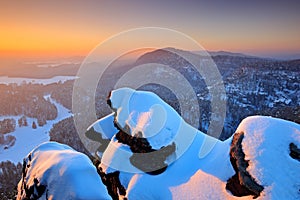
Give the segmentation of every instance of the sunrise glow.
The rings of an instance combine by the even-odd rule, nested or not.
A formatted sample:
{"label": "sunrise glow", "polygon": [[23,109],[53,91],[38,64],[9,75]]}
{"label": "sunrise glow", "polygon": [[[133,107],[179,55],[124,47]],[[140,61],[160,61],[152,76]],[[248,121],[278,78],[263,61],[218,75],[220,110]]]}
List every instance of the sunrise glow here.
{"label": "sunrise glow", "polygon": [[143,1],[133,1],[123,2],[111,1],[107,2],[101,1],[90,3],[82,1],[63,2],[59,1],[23,1],[2,1],[0,5],[0,52],[2,56],[7,57],[14,56],[19,57],[38,56],[71,56],[78,55],[85,56],[96,46],[111,36],[125,30],[134,28],[151,26],[169,28],[182,32],[192,37],[206,49],[214,51],[222,50],[262,55],[299,54],[300,50],[300,28],[299,23],[300,19],[299,8],[300,4],[296,2],[279,2],[275,1],[271,4],[259,2],[246,2],[233,1],[224,3],[195,1],[187,3],[179,1],[151,2]]}

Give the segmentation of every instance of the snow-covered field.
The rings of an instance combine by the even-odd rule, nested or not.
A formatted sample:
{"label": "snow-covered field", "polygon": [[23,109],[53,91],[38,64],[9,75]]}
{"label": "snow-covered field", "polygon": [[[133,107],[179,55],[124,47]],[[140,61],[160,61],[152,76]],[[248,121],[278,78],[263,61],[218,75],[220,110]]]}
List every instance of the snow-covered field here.
{"label": "snow-covered field", "polygon": [[69,80],[73,80],[79,77],[73,76],[57,76],[47,79],[36,79],[30,78],[14,77],[0,76],[0,84],[6,84],[6,85],[14,83],[18,85],[31,83],[32,84],[41,84],[45,85],[55,83],[61,82],[64,83],[64,82]]}
{"label": "snow-covered field", "polygon": [[[22,162],[24,157],[34,148],[38,145],[43,142],[49,141],[50,137],[49,132],[54,124],[62,120],[71,116],[71,112],[60,104],[50,98],[51,102],[56,106],[58,111],[58,115],[56,119],[47,121],[47,124],[41,127],[37,126],[37,129],[33,129],[31,125],[35,121],[37,125],[37,119],[27,117],[28,126],[24,127],[20,127],[16,126],[16,130],[13,132],[5,135],[11,135],[16,137],[16,141],[14,145],[10,148],[6,149],[0,146],[0,162],[9,160],[15,163]],[[17,122],[21,116],[0,116],[0,119],[10,118],[14,118]],[[45,96],[46,99],[50,96]]]}

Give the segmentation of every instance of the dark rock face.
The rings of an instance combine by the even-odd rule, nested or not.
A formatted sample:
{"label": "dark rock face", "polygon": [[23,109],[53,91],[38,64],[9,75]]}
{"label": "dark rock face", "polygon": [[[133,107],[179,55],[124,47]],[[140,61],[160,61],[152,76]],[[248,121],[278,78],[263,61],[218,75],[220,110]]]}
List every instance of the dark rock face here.
{"label": "dark rock face", "polygon": [[152,175],[157,175],[165,171],[168,165],[165,162],[168,156],[169,156],[175,152],[176,147],[175,143],[172,143],[172,144],[162,148],[158,150],[152,148],[150,144],[147,140],[146,138],[136,137],[130,135],[120,130],[116,135],[116,139],[120,142],[129,146],[133,154],[130,158],[130,161],[132,165],[145,172]]}
{"label": "dark rock face", "polygon": [[[121,183],[119,178],[120,172],[118,171],[114,171],[116,172],[106,174],[102,169],[101,167],[97,167],[100,165],[100,161],[98,160],[94,160],[94,162],[93,162],[97,169],[97,171],[100,176],[103,183],[106,187],[109,195],[115,200],[119,200],[120,195],[125,196],[126,194],[126,189]],[[127,198],[123,198],[124,200]]]}
{"label": "dark rock face", "polygon": [[290,156],[294,159],[299,161],[300,163],[300,148],[297,147],[294,143],[290,143],[289,147],[290,151]]}
{"label": "dark rock face", "polygon": [[[24,198],[22,199],[27,200],[37,200],[43,195],[46,190],[46,185],[41,184],[37,178],[34,178],[34,184],[32,185],[27,185],[25,179],[29,166],[30,168],[31,154],[29,154],[28,158],[28,163],[25,158],[23,162],[22,175],[21,197],[22,195]],[[24,197],[23,192],[25,192],[25,197]]]}
{"label": "dark rock face", "polygon": [[122,131],[119,131],[116,135],[116,139],[120,142],[124,144],[128,145],[133,153],[146,153],[153,152],[154,150],[149,143],[146,138],[134,137]]}
{"label": "dark rock face", "polygon": [[253,198],[257,198],[263,190],[263,186],[259,185],[249,173],[246,168],[249,166],[248,160],[245,160],[245,155],[242,148],[242,141],[244,137],[244,133],[235,133],[235,134],[232,141],[230,152],[230,160],[233,167],[236,173],[234,176],[233,176],[227,181],[226,188],[228,190],[235,196],[241,197],[242,196],[248,196],[252,194]]}

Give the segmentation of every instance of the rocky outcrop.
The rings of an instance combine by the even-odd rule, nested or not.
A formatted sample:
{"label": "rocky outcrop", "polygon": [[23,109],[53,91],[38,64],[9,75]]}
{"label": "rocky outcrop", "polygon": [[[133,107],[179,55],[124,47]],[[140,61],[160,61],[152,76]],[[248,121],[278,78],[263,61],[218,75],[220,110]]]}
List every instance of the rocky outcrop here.
{"label": "rocky outcrop", "polygon": [[244,133],[235,133],[233,137],[233,138],[230,150],[230,160],[233,167],[236,173],[234,176],[233,176],[227,181],[226,188],[228,190],[235,196],[241,197],[242,196],[248,196],[252,194],[253,198],[257,198],[263,190],[263,186],[259,185],[249,173],[246,168],[249,166],[248,160],[245,160],[245,155],[242,148],[242,141],[244,137]]}
{"label": "rocky outcrop", "polygon": [[19,196],[22,196],[22,199],[29,199],[36,200],[40,198],[44,193],[47,187],[46,185],[41,184],[39,180],[36,178],[33,179],[33,185],[27,184],[26,180],[25,180],[27,175],[28,169],[30,166],[31,158],[31,154],[29,154],[27,158],[23,160],[22,175],[20,192]]}
{"label": "rocky outcrop", "polygon": [[25,199],[38,200],[44,193],[46,189],[46,186],[39,183],[38,179],[34,178],[34,184],[28,187],[27,188],[26,184],[23,184],[24,188],[23,188],[25,192]]}
{"label": "rocky outcrop", "polygon": [[110,173],[105,173],[100,166],[100,161],[98,160],[94,160],[93,164],[97,167],[97,171],[100,176],[103,183],[106,187],[109,195],[110,195],[112,199],[117,200],[121,199],[120,198],[120,197],[124,197],[123,200],[125,200],[126,190],[126,188],[121,184],[119,176],[121,172],[117,171]]}
{"label": "rocky outcrop", "polygon": [[169,156],[175,152],[176,147],[175,143],[173,143],[167,146],[157,150],[152,148],[150,144],[147,140],[146,138],[132,136],[120,130],[116,135],[116,139],[120,142],[129,146],[133,154],[130,158],[130,161],[132,165],[145,172],[152,175],[156,175],[161,173],[165,171],[167,167],[168,166],[166,162],[165,162],[168,156]]}
{"label": "rocky outcrop", "polygon": [[294,143],[290,143],[289,147],[290,151],[290,154],[289,155],[294,159],[299,161],[300,163],[300,148],[297,147]]}
{"label": "rocky outcrop", "polygon": [[24,159],[22,171],[22,177],[18,185],[18,191],[17,200],[40,199],[111,199],[94,166],[91,161],[87,156],[72,149],[71,147],[54,142],[46,142],[37,147]]}

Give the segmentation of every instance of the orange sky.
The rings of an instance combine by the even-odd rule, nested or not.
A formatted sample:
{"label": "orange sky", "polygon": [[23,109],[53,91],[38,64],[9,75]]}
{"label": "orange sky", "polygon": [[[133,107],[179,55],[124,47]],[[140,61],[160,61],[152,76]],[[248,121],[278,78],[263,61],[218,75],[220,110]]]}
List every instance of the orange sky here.
{"label": "orange sky", "polygon": [[14,56],[19,57],[34,57],[87,55],[94,47],[109,37],[122,31],[137,27],[150,26],[169,28],[183,32],[196,40],[205,48],[209,50],[222,50],[262,55],[285,55],[300,54],[300,11],[300,4],[296,1],[274,1],[265,4],[258,1],[253,1],[247,3],[238,1],[227,1],[226,4],[220,2],[190,1],[168,0],[163,2],[155,1],[140,1],[134,0],[126,1],[81,1],[77,0],[71,1],[15,1],[0,1],[0,54],[4,57]]}

